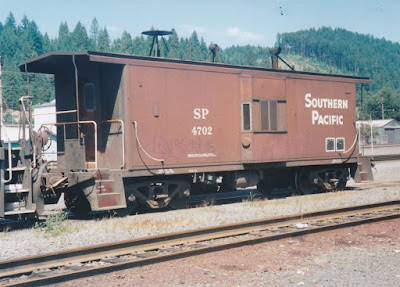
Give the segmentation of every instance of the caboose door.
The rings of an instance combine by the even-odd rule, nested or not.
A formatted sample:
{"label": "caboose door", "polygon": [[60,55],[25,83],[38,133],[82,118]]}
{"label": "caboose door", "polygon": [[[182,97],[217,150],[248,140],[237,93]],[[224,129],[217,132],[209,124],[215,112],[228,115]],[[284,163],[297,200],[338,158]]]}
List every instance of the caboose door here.
{"label": "caboose door", "polygon": [[287,159],[287,117],[286,86],[285,79],[271,77],[270,75],[254,74],[250,75],[242,74],[240,78],[241,110],[242,125],[241,136],[242,162],[247,163],[256,163],[275,162]]}

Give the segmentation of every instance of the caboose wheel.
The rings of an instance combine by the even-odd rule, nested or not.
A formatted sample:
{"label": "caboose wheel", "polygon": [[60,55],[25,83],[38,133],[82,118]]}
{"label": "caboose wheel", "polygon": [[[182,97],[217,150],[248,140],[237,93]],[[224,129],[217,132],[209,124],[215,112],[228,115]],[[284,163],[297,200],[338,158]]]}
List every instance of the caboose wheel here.
{"label": "caboose wheel", "polygon": [[263,196],[267,196],[271,194],[272,190],[272,188],[271,183],[266,180],[260,180],[257,185],[257,189]]}
{"label": "caboose wheel", "polygon": [[91,207],[89,202],[84,194],[82,190],[72,190],[74,191],[66,192],[64,194],[64,201],[67,208],[76,215],[81,216],[85,216],[91,211]]}
{"label": "caboose wheel", "polygon": [[135,201],[127,201],[127,206],[126,208],[116,209],[111,211],[111,214],[118,217],[125,217],[130,215],[134,215],[137,211],[138,213],[138,208],[139,206],[137,200],[133,200]]}
{"label": "caboose wheel", "polygon": [[184,209],[186,208],[189,201],[188,199],[190,198],[186,197],[179,197],[179,195],[178,195],[171,199],[171,201],[169,203],[169,207],[174,210],[180,209]]}
{"label": "caboose wheel", "polygon": [[296,175],[296,186],[298,191],[302,194],[311,194],[315,192],[316,191],[316,187],[311,178],[311,170],[305,169],[301,169]]}

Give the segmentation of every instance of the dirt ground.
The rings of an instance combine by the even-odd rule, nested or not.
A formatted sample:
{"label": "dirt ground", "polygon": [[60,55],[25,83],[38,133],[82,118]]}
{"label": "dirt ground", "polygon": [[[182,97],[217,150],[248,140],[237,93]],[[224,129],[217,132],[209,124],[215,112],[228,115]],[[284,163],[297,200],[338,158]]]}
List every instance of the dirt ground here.
{"label": "dirt ground", "polygon": [[60,286],[400,286],[400,219],[397,219],[321,233],[244,247],[197,256],[184,259],[110,273],[105,275],[62,283]]}

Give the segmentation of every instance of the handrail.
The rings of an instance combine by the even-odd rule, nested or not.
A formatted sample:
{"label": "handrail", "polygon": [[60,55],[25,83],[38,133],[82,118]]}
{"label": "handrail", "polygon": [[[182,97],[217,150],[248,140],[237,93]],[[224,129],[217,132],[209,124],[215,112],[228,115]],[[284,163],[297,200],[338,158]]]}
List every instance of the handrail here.
{"label": "handrail", "polygon": [[[29,104],[29,117],[27,116],[27,112],[25,107],[25,103],[24,100],[27,99],[31,99],[34,97],[30,96],[22,96],[20,99],[21,104],[23,112],[23,117],[24,115],[23,122],[23,136],[25,140],[25,120],[27,120],[29,127],[29,139],[32,145],[33,158],[32,167],[33,168],[37,167],[36,166],[36,151],[33,140],[32,127],[32,123],[30,119],[31,113],[31,104]],[[29,89],[29,85],[28,83],[28,87]]]}
{"label": "handrail", "polygon": [[67,110],[65,111],[52,112],[46,113],[34,113],[35,116],[40,115],[51,115],[56,114],[54,115],[63,114],[72,113],[76,113],[76,110]]}
{"label": "handrail", "polygon": [[[8,156],[9,174],[9,178],[6,180],[4,180],[4,183],[8,183],[11,182],[12,178],[12,152],[11,141],[7,133],[3,120],[3,118],[1,118],[0,121],[0,128],[4,127],[4,132],[5,136],[8,140]],[[1,107],[0,107],[1,110],[3,108]]]}
{"label": "handrail", "polygon": [[122,134],[122,164],[121,169],[124,169],[125,167],[125,131],[124,124],[123,120],[118,119],[114,119],[112,120],[108,120],[104,122],[111,122],[109,123],[115,122],[119,122],[121,124]]}
{"label": "handrail", "polygon": [[155,161],[156,161],[164,163],[165,160],[163,159],[159,159],[152,156],[147,152],[146,151],[141,144],[139,139],[138,132],[138,126],[137,121],[132,121],[133,124],[135,129],[136,139],[137,142],[142,151],[151,159]]}
{"label": "handrail", "polygon": [[75,124],[93,124],[94,126],[94,132],[95,140],[94,138],[95,150],[95,168],[96,170],[98,166],[97,161],[98,157],[97,153],[98,153],[97,145],[98,147],[97,138],[97,131],[98,131],[97,127],[97,123],[94,121],[81,121],[77,122],[70,122],[52,123],[44,123],[40,126],[50,125],[59,126],[63,126],[64,132],[64,139],[66,138],[65,135],[65,127],[66,125]]}
{"label": "handrail", "polygon": [[4,183],[8,183],[11,182],[12,178],[12,171],[13,173],[12,166],[12,151],[11,142],[9,138],[8,137],[9,142],[8,143],[8,154],[9,170],[9,178],[6,180],[4,180]]}

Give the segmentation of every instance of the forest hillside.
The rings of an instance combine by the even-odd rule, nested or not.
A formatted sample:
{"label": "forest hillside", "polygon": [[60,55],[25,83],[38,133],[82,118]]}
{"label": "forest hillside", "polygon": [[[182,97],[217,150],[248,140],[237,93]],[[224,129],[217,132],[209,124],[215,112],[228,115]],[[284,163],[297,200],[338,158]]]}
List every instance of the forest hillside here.
{"label": "forest hillside", "polygon": [[[302,30],[296,32],[277,34],[277,44],[282,47],[281,57],[294,66],[296,70],[340,74],[354,75],[371,77],[373,84],[363,87],[363,109],[366,117],[370,114],[376,119],[381,118],[381,101],[385,106],[385,118],[395,118],[400,120],[400,44],[345,30],[324,27],[317,29]],[[88,50],[148,56],[152,38],[141,35],[131,35],[128,31],[123,32],[120,38],[111,40],[106,27],[101,27],[95,17],[88,29],[79,22],[71,29],[66,22],[60,22],[58,36],[51,39],[46,33],[42,33],[34,21],[25,16],[20,23],[16,22],[15,18],[11,12],[5,22],[0,24],[0,52],[2,68],[3,98],[9,108],[16,108],[19,97],[27,95],[27,80],[30,85],[30,95],[34,95],[34,104],[48,102],[54,98],[53,79],[51,75],[25,75],[18,72],[18,65],[25,60],[52,51],[77,51]],[[172,35],[166,39],[168,50],[161,44],[161,56],[171,58],[196,61],[210,61],[211,57],[208,45],[203,38],[199,38],[195,30],[188,38],[180,37],[173,28]],[[222,49],[218,54],[216,60],[225,64],[244,65],[271,68],[269,47],[247,46],[233,46]],[[357,87],[358,104],[361,104],[361,87]]]}

